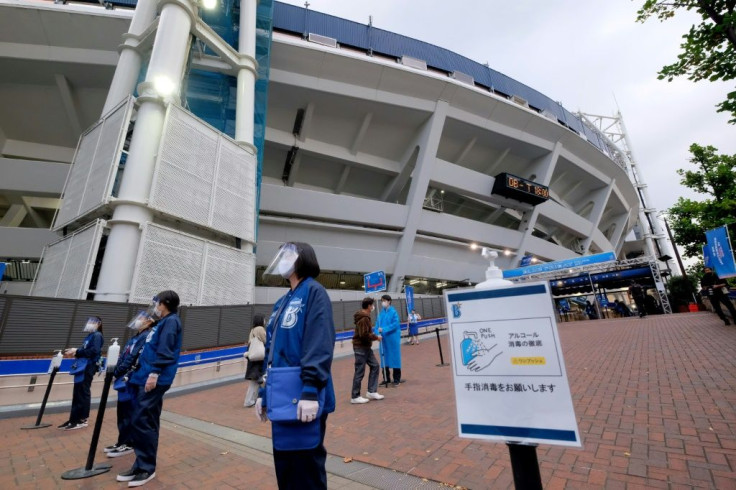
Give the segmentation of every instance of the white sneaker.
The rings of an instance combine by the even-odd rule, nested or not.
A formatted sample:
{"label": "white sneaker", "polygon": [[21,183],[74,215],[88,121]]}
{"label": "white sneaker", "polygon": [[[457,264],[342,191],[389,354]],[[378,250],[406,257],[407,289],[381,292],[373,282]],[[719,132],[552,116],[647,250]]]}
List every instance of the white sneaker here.
{"label": "white sneaker", "polygon": [[380,394],[376,392],[367,392],[366,394],[366,398],[373,400],[381,400],[385,398],[385,396]]}
{"label": "white sneaker", "polygon": [[358,398],[352,398],[351,400],[351,404],[364,404],[369,402],[370,401],[368,398],[364,398],[360,396],[356,397]]}

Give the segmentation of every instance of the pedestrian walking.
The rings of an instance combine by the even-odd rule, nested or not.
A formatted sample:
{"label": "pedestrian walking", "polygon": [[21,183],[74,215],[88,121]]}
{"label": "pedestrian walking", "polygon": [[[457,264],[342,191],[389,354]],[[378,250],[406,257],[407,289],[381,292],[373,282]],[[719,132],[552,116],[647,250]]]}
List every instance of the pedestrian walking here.
{"label": "pedestrian walking", "polygon": [[719,277],[710,267],[705,267],[703,276],[701,279],[701,285],[704,295],[708,297],[715,312],[719,316],[726,326],[730,325],[730,321],[722,311],[721,304],[726,306],[733,320],[736,320],[736,310],[727,293],[727,287],[726,282]]}

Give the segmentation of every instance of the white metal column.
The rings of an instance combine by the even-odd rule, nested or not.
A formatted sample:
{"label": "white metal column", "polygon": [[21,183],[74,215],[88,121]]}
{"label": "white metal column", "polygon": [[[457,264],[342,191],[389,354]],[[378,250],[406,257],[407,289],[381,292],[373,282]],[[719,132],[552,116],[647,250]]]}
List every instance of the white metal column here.
{"label": "white metal column", "polygon": [[138,0],[128,32],[123,35],[123,43],[120,47],[121,52],[102,113],[106,114],[125,98],[133,93],[141,69],[142,57],[138,49],[141,34],[145,32],[154,20],[156,15],[157,0]]}
{"label": "white metal column", "polygon": [[196,15],[196,7],[188,0],[169,0],[163,6],[145,81],[139,86],[140,106],[118,197],[114,202],[115,208],[112,219],[108,221],[110,231],[96,289],[95,300],[126,302],[128,299],[139,247],[142,225],[152,219],[152,213],[147,204],[153,176],[155,157],[160,141],[164,122],[166,97],[178,95],[191,40],[190,30]]}

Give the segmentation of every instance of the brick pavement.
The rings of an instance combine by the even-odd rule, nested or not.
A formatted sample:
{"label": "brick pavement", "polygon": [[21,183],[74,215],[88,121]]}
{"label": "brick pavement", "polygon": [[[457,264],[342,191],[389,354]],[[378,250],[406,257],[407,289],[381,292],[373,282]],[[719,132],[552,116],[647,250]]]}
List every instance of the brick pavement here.
{"label": "brick pavement", "polygon": [[[565,323],[558,325],[584,448],[574,449],[543,445],[537,449],[545,489],[610,488],[693,488],[736,489],[736,327],[725,327],[714,314],[690,313],[669,316]],[[397,388],[382,389],[387,399],[360,405],[349,405],[352,357],[336,358],[333,371],[338,401],[337,411],[328,418],[327,450],[332,454],[422,477],[468,488],[514,488],[508,455],[505,445],[457,437],[450,367],[439,367],[436,338],[429,336],[418,346],[403,346],[405,384]],[[0,488],[122,488],[113,481],[115,471],[127,468],[129,457],[115,459],[113,472],[87,480],[63,483],[58,476],[65,470],[83,466],[92,429],[67,433],[51,429],[21,431],[16,428],[36,419],[29,417],[0,420]],[[223,443],[193,436],[171,424],[163,424],[158,476],[147,488],[246,488],[254,483],[263,488],[276,487],[271,465],[240,455]],[[262,436],[270,435],[269,425],[258,423],[251,409],[242,408],[244,384],[236,383],[186,395],[167,397],[164,407],[167,411]],[[114,434],[113,411],[108,411],[103,434]],[[63,414],[45,416],[45,421],[61,423]],[[447,361],[447,338],[441,338]]]}

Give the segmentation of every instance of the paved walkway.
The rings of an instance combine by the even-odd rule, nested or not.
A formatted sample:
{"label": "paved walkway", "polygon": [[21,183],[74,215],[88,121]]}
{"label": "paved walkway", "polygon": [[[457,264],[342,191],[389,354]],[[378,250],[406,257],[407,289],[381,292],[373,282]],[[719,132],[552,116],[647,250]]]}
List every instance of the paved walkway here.
{"label": "paved walkway", "polygon": [[[609,488],[736,489],[736,327],[724,327],[715,315],[702,312],[659,317],[590,321],[558,325],[584,448],[576,449],[542,445],[537,450],[545,489]],[[403,346],[405,385],[383,389],[387,399],[359,406],[348,403],[353,360],[349,356],[336,359],[333,370],[338,400],[337,411],[329,417],[327,439],[329,483],[330,489],[462,487],[476,489],[514,488],[507,448],[502,444],[457,438],[450,367],[437,367],[439,357],[436,337],[426,336],[418,346]],[[238,382],[184,395],[166,397],[157,476],[146,488],[276,488],[270,451],[270,425],[258,422],[252,410],[242,408],[244,385]],[[59,476],[66,470],[84,466],[92,430],[62,432],[52,428],[21,432],[19,426],[35,422],[35,417],[17,417],[0,419],[0,488],[123,488],[113,476],[131,465],[132,456],[114,459],[112,472],[86,480],[62,481]],[[106,413],[101,445],[110,443],[115,435],[114,408]],[[64,413],[45,415],[45,421],[57,424],[66,419]],[[441,338],[446,361],[448,354],[447,338]],[[100,452],[95,462],[105,459]]]}

